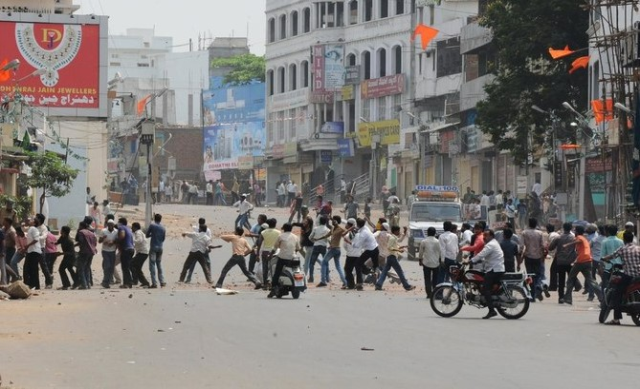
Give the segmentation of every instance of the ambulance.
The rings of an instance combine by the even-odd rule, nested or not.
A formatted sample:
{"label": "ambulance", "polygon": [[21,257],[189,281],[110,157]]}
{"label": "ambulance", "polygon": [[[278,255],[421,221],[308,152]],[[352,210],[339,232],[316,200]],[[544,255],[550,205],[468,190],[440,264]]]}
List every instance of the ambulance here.
{"label": "ambulance", "polygon": [[460,226],[463,219],[463,207],[459,197],[459,187],[450,186],[419,185],[415,187],[416,195],[416,199],[411,206],[409,214],[409,226],[410,230],[408,242],[408,258],[411,260],[418,260],[418,255],[420,242],[427,236],[427,229],[433,226],[436,230],[436,236],[439,236],[443,232],[443,221],[449,221]]}

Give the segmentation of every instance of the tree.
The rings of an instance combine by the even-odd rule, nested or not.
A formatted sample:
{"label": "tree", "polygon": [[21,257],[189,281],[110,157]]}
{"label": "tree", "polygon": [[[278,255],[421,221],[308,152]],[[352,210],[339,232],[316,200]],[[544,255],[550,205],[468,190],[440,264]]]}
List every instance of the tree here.
{"label": "tree", "polygon": [[[584,111],[586,107],[587,73],[583,68],[569,75],[571,61],[587,52],[581,52],[566,59],[552,61],[548,52],[549,47],[564,48],[567,44],[572,50],[588,48],[588,38],[586,31],[588,27],[589,15],[580,2],[573,0],[549,0],[545,1],[515,0],[495,0],[490,2],[486,12],[479,21],[481,25],[491,29],[493,34],[492,44],[497,50],[497,63],[493,67],[494,81],[485,86],[486,99],[478,103],[476,123],[484,133],[489,134],[497,149],[510,151],[516,163],[522,164],[530,151],[528,145],[539,146],[544,143],[544,133],[550,127],[549,116],[531,110],[531,105],[537,105],[546,110],[554,110],[561,119],[561,127],[573,119],[568,111],[562,109],[562,102],[567,101],[579,110]],[[536,128],[531,132],[532,124]]]}
{"label": "tree", "polygon": [[215,69],[229,69],[228,73],[224,76],[224,83],[231,85],[246,85],[256,81],[265,82],[265,60],[263,56],[257,56],[253,54],[243,54],[238,56],[223,58],[217,58],[211,61],[211,67]]}
{"label": "tree", "polygon": [[79,171],[68,166],[63,159],[58,154],[51,152],[38,153],[30,152],[24,152],[28,157],[27,163],[31,169],[31,175],[28,175],[24,181],[25,185],[32,188],[37,188],[42,190],[42,194],[39,199],[40,212],[42,212],[46,197],[62,197],[69,193],[73,185],[73,181],[77,176]]}

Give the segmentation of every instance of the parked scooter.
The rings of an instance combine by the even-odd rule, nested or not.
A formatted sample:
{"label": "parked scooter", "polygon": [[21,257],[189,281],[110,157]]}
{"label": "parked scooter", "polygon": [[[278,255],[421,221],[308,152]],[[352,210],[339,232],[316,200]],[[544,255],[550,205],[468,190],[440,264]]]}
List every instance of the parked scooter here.
{"label": "parked scooter", "polygon": [[[306,281],[306,277],[300,265],[300,259],[294,259],[284,266],[280,276],[278,285],[275,289],[275,297],[279,299],[291,293],[292,299],[298,299],[301,293],[307,289]],[[278,260],[278,256],[273,256],[270,263],[271,267],[271,274],[275,274],[275,271]]]}

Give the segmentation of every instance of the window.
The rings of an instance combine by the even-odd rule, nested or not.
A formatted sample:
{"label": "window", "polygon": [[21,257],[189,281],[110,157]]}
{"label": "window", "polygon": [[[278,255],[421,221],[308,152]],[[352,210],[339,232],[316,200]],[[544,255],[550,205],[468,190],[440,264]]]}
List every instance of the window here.
{"label": "window", "polygon": [[362,123],[364,118],[367,121],[369,121],[371,117],[371,105],[372,99],[363,99],[361,103],[362,107],[361,111],[362,113],[362,117],[357,119]]}
{"label": "window", "polygon": [[404,1],[406,0],[395,0],[396,2],[396,15],[400,15],[404,14]]}
{"label": "window", "polygon": [[291,30],[291,35],[293,36],[297,36],[298,34],[298,23],[299,23],[298,19],[299,19],[297,11],[293,11],[291,15],[291,25],[292,23]]}
{"label": "window", "polygon": [[275,40],[275,20],[274,18],[270,18],[268,22],[268,41],[269,43],[273,43]]}
{"label": "window", "polygon": [[307,33],[310,32],[311,26],[311,15],[310,8],[305,8],[303,11],[303,33]]}
{"label": "window", "polygon": [[296,64],[291,64],[289,67],[289,90],[293,91],[297,89],[297,68]]}
{"label": "window", "polygon": [[[292,141],[295,136],[296,136],[295,131],[296,126],[294,122],[294,120],[287,120],[288,132],[287,141]],[[288,110],[289,115],[288,118],[293,118],[297,117],[298,113],[298,109]]]}
{"label": "window", "polygon": [[278,77],[277,83],[278,81],[278,88],[277,86],[278,93],[284,93],[285,91],[285,80],[286,82],[285,75],[285,68],[281,66],[278,70]]}
{"label": "window", "polygon": [[282,111],[277,113],[277,141],[281,141],[285,139],[285,112],[288,112],[286,111]]}
{"label": "window", "polygon": [[365,80],[371,79],[371,56],[370,52],[366,51],[362,54],[362,61],[363,75]]}
{"label": "window", "polygon": [[279,23],[280,21],[280,34],[279,38],[281,39],[285,39],[287,36],[287,16],[285,15],[281,15],[280,18]]}
{"label": "window", "polygon": [[386,109],[386,97],[382,97],[375,100],[377,100],[377,110],[376,108],[377,114],[377,120],[380,121],[387,119],[386,114],[387,114]]}
{"label": "window", "polygon": [[358,0],[354,0],[349,3],[349,25],[354,25],[358,23]]}
{"label": "window", "polygon": [[400,46],[395,46],[392,53],[393,57],[393,74],[401,74],[402,72],[402,47]]}
{"label": "window", "polygon": [[305,88],[309,87],[309,62],[307,61],[302,61],[301,66],[300,64],[301,70],[301,85],[304,89]]}
{"label": "window", "polygon": [[462,56],[460,53],[460,46],[459,37],[436,42],[437,58],[437,71],[436,73],[437,77],[441,77],[459,73],[462,71]]}
{"label": "window", "polygon": [[268,70],[266,80],[267,84],[266,86],[268,93],[269,96],[273,96],[275,88],[274,87],[274,71],[272,70]]}
{"label": "window", "polygon": [[364,0],[364,21],[367,22],[372,20],[373,18],[373,0]]}
{"label": "window", "polygon": [[386,63],[387,65],[386,58],[386,50],[383,48],[378,51],[378,76],[381,77],[385,77],[386,75]]}
{"label": "window", "polygon": [[268,119],[269,119],[267,125],[267,144],[274,142],[274,130],[275,122],[277,117],[275,113],[270,113]]}
{"label": "window", "polygon": [[347,62],[347,66],[355,66],[356,64],[356,58],[355,54],[348,54],[346,60],[347,58],[346,64]]}
{"label": "window", "polygon": [[380,18],[387,18],[389,15],[389,0],[380,0]]}
{"label": "window", "polygon": [[345,12],[344,7],[344,3],[342,2],[337,2],[339,3],[335,3],[336,9],[336,26],[338,27],[342,27],[345,25],[344,20],[344,14]]}

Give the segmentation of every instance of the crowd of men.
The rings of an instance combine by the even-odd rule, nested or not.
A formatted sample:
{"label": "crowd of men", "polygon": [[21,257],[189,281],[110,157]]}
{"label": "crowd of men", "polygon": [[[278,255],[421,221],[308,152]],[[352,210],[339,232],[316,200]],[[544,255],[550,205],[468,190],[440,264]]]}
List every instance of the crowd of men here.
{"label": "crowd of men", "polygon": [[[213,244],[213,236],[204,219],[182,236],[192,239],[191,249],[185,260],[179,281],[190,283],[196,264],[200,264],[206,279],[215,288],[221,288],[229,271],[237,265],[256,289],[270,290],[269,297],[276,295],[281,271],[286,261],[300,259],[309,284],[316,283],[315,266],[320,265],[318,288],[327,287],[331,281],[330,267],[332,262],[343,290],[362,290],[367,282],[380,291],[389,275],[407,290],[416,288],[406,280],[399,258],[406,248],[402,244],[407,231],[381,217],[374,225],[370,219],[370,206],[361,213],[358,204],[348,194],[342,212],[346,217],[335,214],[332,202],[317,198],[312,217],[298,190],[282,201],[290,203],[290,217],[278,227],[278,221],[260,213],[254,226],[250,224],[248,214],[255,208],[242,193],[234,204],[239,214],[234,224],[234,233],[220,236],[221,240],[232,244],[232,253],[215,284],[211,274],[210,251],[223,246]],[[597,298],[601,302],[613,268],[616,264],[625,266],[630,279],[640,276],[640,250],[635,237],[633,223],[628,223],[620,233],[615,225],[602,226],[565,223],[559,233],[551,223],[541,229],[536,218],[530,218],[518,236],[512,219],[497,231],[489,230],[485,222],[477,222],[473,227],[465,222],[459,227],[448,221],[443,223],[444,232],[437,236],[435,228],[430,228],[419,247],[419,264],[423,269],[425,294],[430,299],[434,286],[449,279],[448,268],[467,260],[486,271],[486,283],[498,283],[503,273],[524,270],[533,278],[532,301],[550,298],[550,292],[557,291],[559,304],[572,304],[574,291],[584,290],[590,302]],[[104,289],[119,284],[121,288],[131,288],[136,285],[147,288],[157,288],[167,285],[161,264],[166,231],[160,214],[154,215],[154,221],[144,232],[137,221],[129,226],[126,218],[115,219],[112,213],[105,214],[105,228],[93,229],[98,224],[95,217],[87,216],[79,225],[72,239],[70,227],[63,226],[58,237],[47,230],[44,215],[38,214],[21,226],[10,202],[0,212],[3,224],[0,240],[3,254],[2,283],[22,279],[31,288],[40,289],[40,271],[44,277],[45,288],[53,288],[54,265],[58,257],[62,257],[58,269],[62,285],[58,289],[90,289],[94,282],[91,266],[100,244],[103,274],[100,284]],[[547,257],[553,259],[547,280],[545,265]],[[148,258],[150,279],[146,277],[143,267]],[[18,266],[24,258],[23,277]],[[619,324],[619,313],[610,324]],[[486,318],[496,315],[492,307]],[[584,287],[578,278],[580,274],[584,280]],[[116,270],[119,263],[122,275]],[[299,227],[299,233],[291,233]]]}

